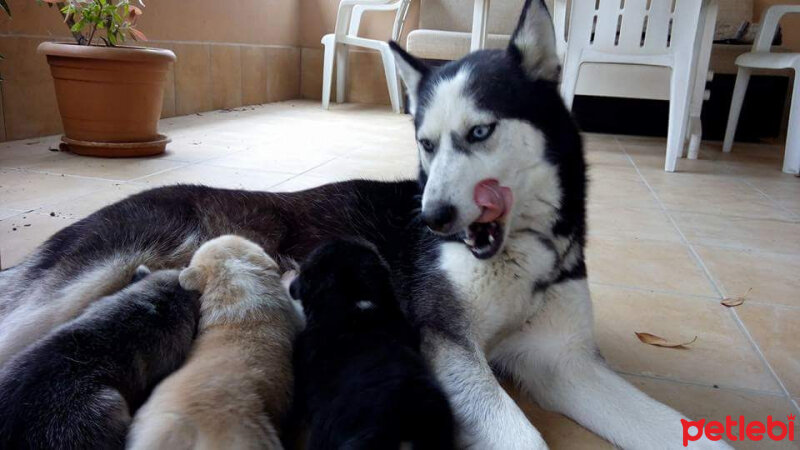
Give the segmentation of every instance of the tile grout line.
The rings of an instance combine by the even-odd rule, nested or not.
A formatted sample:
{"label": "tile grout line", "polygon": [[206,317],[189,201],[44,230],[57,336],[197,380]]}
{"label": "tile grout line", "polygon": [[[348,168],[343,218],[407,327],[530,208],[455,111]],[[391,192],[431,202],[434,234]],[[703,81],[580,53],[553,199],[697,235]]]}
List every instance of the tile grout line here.
{"label": "tile grout line", "polygon": [[[659,196],[642,174],[635,162],[623,147],[623,153],[628,157],[634,168],[668,218],[684,241],[699,266],[703,271],[711,285],[717,292],[721,298],[724,298],[723,290],[719,285],[717,281],[693,246],[688,240],[669,211],[664,206]],[[783,392],[786,398],[793,402],[794,400],[783,382],[767,359],[760,347],[750,333],[734,308],[728,308],[731,315],[740,330],[745,336],[769,373]],[[620,141],[615,137],[618,143]]]}
{"label": "tile grout line", "polygon": [[779,398],[785,398],[785,394],[781,391],[769,391],[750,388],[716,384],[716,388],[714,384],[706,384],[699,382],[679,379],[641,373],[630,372],[621,370],[615,370],[616,373],[623,375],[659,381],[684,385],[713,389],[725,390],[760,395],[764,395]]}
{"label": "tile grout line", "polygon": [[[651,288],[639,286],[593,281],[589,281],[589,284],[602,287],[607,287],[630,291],[647,292],[678,297],[693,298],[704,301],[714,302],[715,304],[719,304],[721,298],[711,296],[664,289]],[[783,309],[795,311],[800,310],[800,306],[769,303],[762,300],[752,299],[748,297],[747,303],[763,306],[768,306],[779,309]]]}

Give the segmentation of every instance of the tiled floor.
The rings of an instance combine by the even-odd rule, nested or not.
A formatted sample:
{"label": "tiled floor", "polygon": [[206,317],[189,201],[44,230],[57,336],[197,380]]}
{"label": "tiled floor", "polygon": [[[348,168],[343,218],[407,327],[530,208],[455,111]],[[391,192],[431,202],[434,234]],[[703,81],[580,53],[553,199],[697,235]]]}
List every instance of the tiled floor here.
{"label": "tiled floor", "polygon": [[[717,144],[703,145],[700,161],[681,160],[678,173],[663,173],[664,140],[592,135],[586,137],[590,176],[588,264],[595,307],[597,340],[611,366],[649,394],[695,418],[721,419],[728,415],[764,420],[768,414],[784,420],[789,413],[800,415],[800,238],[800,178],[780,173],[782,148],[763,145],[737,145],[732,155],[722,155]],[[164,120],[161,129],[174,139],[166,156],[143,160],[108,160],[85,158],[55,151],[57,136],[0,144],[0,254],[3,269],[15,264],[52,233],[107,204],[144,189],[177,182],[193,182],[225,187],[288,191],[355,176],[388,179],[415,176],[416,160],[411,118],[365,106],[340,106],[326,113],[315,103],[288,102],[228,112],[216,112]],[[606,444],[565,417],[544,411],[516,395],[553,448],[596,448]],[[698,338],[689,350],[664,349],[641,344],[633,331],[644,331],[677,340]],[[746,304],[731,310],[718,304],[722,297],[748,293]],[[748,442],[736,448],[756,448],[756,443]],[[796,448],[786,441],[774,448]]]}

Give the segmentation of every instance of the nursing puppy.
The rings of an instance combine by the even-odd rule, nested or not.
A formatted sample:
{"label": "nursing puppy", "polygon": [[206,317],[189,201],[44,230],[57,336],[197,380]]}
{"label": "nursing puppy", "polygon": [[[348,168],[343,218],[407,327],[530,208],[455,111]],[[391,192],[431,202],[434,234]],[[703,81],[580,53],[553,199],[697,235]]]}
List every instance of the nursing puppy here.
{"label": "nursing puppy", "polygon": [[302,314],[286,293],[281,283],[277,264],[258,245],[243,238],[228,235],[214,239],[201,246],[193,256],[189,267],[180,273],[181,286],[202,292],[200,326],[197,340],[187,363],[158,386],[136,417],[129,437],[129,449],[242,449],[281,448],[276,427],[283,419],[290,405],[292,389],[291,357],[293,340],[303,325]]}
{"label": "nursing puppy", "polygon": [[146,276],[113,295],[102,298],[91,305],[83,314],[61,326],[11,359],[0,372],[0,449],[98,449],[123,448],[131,417],[157,383],[180,366],[189,353],[199,317],[199,294],[182,289],[178,282],[179,271],[160,271]]}
{"label": "nursing puppy", "polygon": [[305,417],[310,426],[309,449],[397,449],[401,447],[417,449],[453,449],[453,419],[448,401],[419,354],[419,339],[399,308],[390,279],[390,270],[371,245],[353,241],[334,241],[315,250],[302,265],[299,276],[290,284],[291,296],[302,301],[307,318],[307,327],[299,336],[295,347],[296,405],[298,415]]}

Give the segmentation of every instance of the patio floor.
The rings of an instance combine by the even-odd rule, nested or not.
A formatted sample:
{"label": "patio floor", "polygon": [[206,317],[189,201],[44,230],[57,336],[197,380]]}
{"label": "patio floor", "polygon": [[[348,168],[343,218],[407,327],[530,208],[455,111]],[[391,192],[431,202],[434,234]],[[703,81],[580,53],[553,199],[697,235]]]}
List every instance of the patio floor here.
{"label": "patio floor", "polygon": [[[699,161],[680,160],[678,173],[663,172],[665,140],[603,135],[586,135],[586,146],[590,169],[588,268],[595,309],[596,334],[601,350],[612,367],[645,392],[693,418],[721,420],[730,415],[765,421],[767,414],[785,422],[787,414],[800,415],[800,200],[800,178],[781,173],[781,146],[738,144],[730,156],[721,153],[719,144],[704,144]],[[17,263],[54,232],[108,204],[145,189],[172,183],[201,183],[221,187],[281,191],[297,190],[336,180],[358,177],[389,179],[416,176],[416,154],[411,119],[377,107],[346,105],[324,112],[317,103],[297,101],[165,119],[160,128],[173,139],[165,155],[151,159],[117,160],[86,158],[58,151],[58,137],[0,143],[0,262],[5,269]],[[609,445],[563,416],[543,411],[518,394],[514,395],[553,448],[596,448]],[[647,332],[675,340],[698,340],[687,350],[664,349],[639,343],[633,332]],[[797,448],[797,443],[768,441],[736,443],[737,448]],[[735,308],[722,307],[720,299],[748,294],[745,304]]]}

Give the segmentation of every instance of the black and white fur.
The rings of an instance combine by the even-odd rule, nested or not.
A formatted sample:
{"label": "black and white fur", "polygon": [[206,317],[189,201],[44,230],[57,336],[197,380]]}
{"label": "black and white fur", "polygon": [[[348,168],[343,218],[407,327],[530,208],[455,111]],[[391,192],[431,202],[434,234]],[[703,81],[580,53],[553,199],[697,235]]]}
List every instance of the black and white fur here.
{"label": "black and white fur", "polygon": [[417,333],[407,321],[396,301],[389,268],[372,246],[349,240],[339,240],[325,244],[316,250],[303,262],[299,276],[290,285],[291,296],[302,301],[307,320],[307,327],[297,338],[294,355],[295,387],[295,409],[309,425],[308,449],[394,449],[403,448],[445,450],[454,448],[453,418],[448,402],[422,357]]}
{"label": "black and white fur", "polygon": [[[478,52],[434,70],[395,47],[401,74],[408,88],[418,138],[431,145],[421,149],[419,182],[343,182],[293,194],[272,194],[182,186],[148,191],[108,207],[56,234],[24,263],[0,275],[0,363],[50,328],[77,314],[87,304],[83,299],[96,298],[118,289],[139,263],[161,268],[185,265],[192,251],[204,241],[228,232],[250,238],[279,259],[301,259],[319,243],[338,236],[357,236],[374,243],[390,265],[404,312],[422,332],[422,349],[449,398],[460,427],[460,444],[484,448],[545,448],[542,437],[498,383],[490,365],[512,377],[542,406],[565,414],[622,448],[681,448],[681,414],[643,394],[607,367],[594,343],[591,303],[583,258],[586,184],[580,135],[557,93],[558,66],[551,19],[541,0],[527,0],[508,49]],[[516,200],[498,228],[489,253],[461,241],[480,211],[472,200],[475,183],[489,177],[512,189]],[[422,221],[437,222],[441,204],[452,206],[444,237],[430,232]],[[694,442],[697,448],[725,448],[724,442]]]}
{"label": "black and white fur", "polygon": [[0,369],[0,448],[9,449],[96,449],[123,448],[132,415],[145,400],[154,386],[183,363],[190,349],[199,317],[199,293],[182,290],[178,282],[178,271],[159,271],[147,276],[114,295],[97,300],[79,317],[63,325],[13,358]]}

